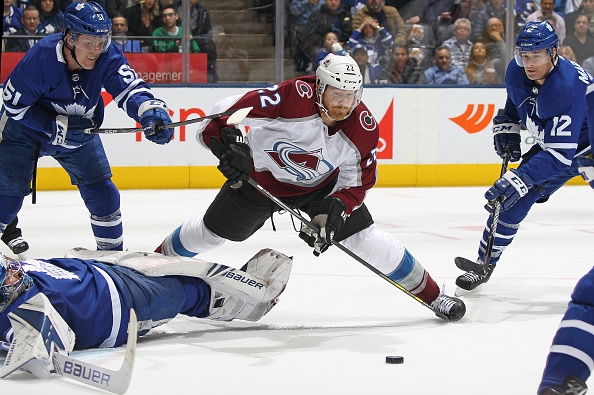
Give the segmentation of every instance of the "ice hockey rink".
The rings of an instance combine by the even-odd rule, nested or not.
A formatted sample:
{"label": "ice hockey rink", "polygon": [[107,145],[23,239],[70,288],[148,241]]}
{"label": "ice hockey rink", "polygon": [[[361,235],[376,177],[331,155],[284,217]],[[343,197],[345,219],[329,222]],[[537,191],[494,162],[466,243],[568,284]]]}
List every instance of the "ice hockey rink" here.
{"label": "ice hockey rink", "polygon": [[[594,192],[588,186],[565,186],[546,203],[534,207],[496,269],[492,278],[480,293],[464,298],[468,314],[458,323],[443,323],[431,311],[334,247],[317,259],[296,234],[289,214],[275,215],[276,233],[269,222],[246,243],[227,243],[219,249],[200,255],[202,259],[239,267],[261,249],[269,247],[294,257],[293,273],[278,305],[259,322],[217,322],[180,316],[139,339],[133,375],[127,394],[459,394],[536,394],[551,341],[576,283],[592,266],[592,248],[594,237]],[[478,242],[487,217],[482,196],[487,187],[464,187],[456,188],[374,188],[365,200],[378,225],[400,241],[452,295],[455,290],[455,277],[462,273],[453,264],[455,255],[475,259]],[[70,247],[95,248],[86,210],[77,191],[39,192],[36,206],[27,198],[19,217],[26,238],[30,244],[29,259],[62,256]],[[217,190],[125,190],[121,191],[126,249],[144,251],[153,250],[166,235],[192,214],[205,210]],[[2,394],[79,394],[106,393],[56,375],[47,380],[38,380],[25,373],[15,373],[0,383]],[[116,349],[78,351],[72,357],[116,370],[123,360],[124,347]],[[387,355],[404,356],[403,365],[385,364]],[[0,251],[9,252],[2,244]]]}

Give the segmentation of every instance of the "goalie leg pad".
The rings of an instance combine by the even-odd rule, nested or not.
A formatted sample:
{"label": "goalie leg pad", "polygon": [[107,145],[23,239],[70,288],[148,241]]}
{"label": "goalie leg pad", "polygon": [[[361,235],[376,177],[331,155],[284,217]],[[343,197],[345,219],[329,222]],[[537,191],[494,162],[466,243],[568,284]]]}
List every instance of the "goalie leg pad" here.
{"label": "goalie leg pad", "polygon": [[75,342],[75,334],[51,304],[47,297],[43,293],[38,293],[17,308],[8,314],[14,334],[0,377],[3,378],[20,368],[24,368],[40,378],[47,378],[53,365],[52,356],[55,351],[72,352]]}

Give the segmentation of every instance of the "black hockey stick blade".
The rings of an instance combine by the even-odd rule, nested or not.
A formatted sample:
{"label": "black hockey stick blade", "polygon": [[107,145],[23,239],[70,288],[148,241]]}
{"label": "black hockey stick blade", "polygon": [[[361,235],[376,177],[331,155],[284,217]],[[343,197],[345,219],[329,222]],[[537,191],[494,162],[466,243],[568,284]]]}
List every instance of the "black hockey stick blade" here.
{"label": "black hockey stick blade", "polygon": [[[235,125],[243,121],[253,107],[244,108],[235,110],[230,110],[223,112],[202,117],[164,125],[159,125],[160,129],[164,129],[166,125],[169,128],[173,128],[203,121],[203,120],[214,119],[229,115],[231,115],[226,123]],[[138,128],[96,129],[85,129],[84,134],[111,134],[132,133],[143,132],[144,129],[141,127]]]}
{"label": "black hockey stick blade", "polygon": [[462,270],[468,272],[472,272],[483,275],[487,273],[485,271],[486,267],[484,264],[475,262],[465,258],[461,257],[455,257],[454,261],[457,267]]}
{"label": "black hockey stick blade", "polygon": [[135,357],[137,338],[137,319],[134,310],[130,310],[130,320],[128,326],[128,333],[125,357],[121,367],[116,371],[100,367],[96,365],[80,361],[63,354],[55,353],[53,356],[53,362],[56,373],[60,375],[91,386],[105,390],[112,393],[123,394],[127,391],[131,380]]}

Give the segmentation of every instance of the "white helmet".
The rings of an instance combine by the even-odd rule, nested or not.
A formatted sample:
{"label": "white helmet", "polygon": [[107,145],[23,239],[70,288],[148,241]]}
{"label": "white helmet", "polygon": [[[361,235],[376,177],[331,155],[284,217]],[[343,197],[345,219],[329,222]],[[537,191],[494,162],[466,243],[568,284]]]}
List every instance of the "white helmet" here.
{"label": "white helmet", "polygon": [[328,115],[327,110],[322,103],[322,96],[328,85],[342,90],[351,91],[355,91],[356,97],[351,106],[351,111],[359,104],[362,94],[362,83],[363,79],[359,67],[353,58],[349,55],[343,56],[330,53],[321,61],[319,66],[316,71],[317,95],[318,104],[323,111]]}

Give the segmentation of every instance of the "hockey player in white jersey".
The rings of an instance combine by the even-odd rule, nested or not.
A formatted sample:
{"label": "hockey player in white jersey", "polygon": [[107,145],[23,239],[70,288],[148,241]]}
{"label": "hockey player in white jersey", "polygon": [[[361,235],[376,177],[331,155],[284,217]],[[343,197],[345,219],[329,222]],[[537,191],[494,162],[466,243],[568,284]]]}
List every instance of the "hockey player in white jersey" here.
{"label": "hockey player in white jersey", "polygon": [[206,212],[193,216],[172,232],[156,250],[166,255],[192,256],[221,246],[226,240],[243,241],[259,230],[279,207],[246,181],[238,188],[231,187],[250,177],[289,206],[306,212],[321,231],[319,236],[304,224],[299,235],[313,248],[316,256],[323,252],[336,240],[431,307],[443,319],[453,321],[460,320],[466,311],[462,300],[445,295],[417,259],[387,233],[376,226],[364,202],[365,193],[376,184],[376,152],[379,136],[378,123],[361,100],[362,78],[357,64],[351,57],[329,54],[321,63],[315,75],[292,79],[265,89],[251,91],[242,96],[229,97],[215,104],[213,112],[249,107],[253,108],[241,125],[250,127],[246,140],[238,129],[226,127],[226,117],[202,123],[197,134],[198,142],[209,148],[220,160],[219,169],[228,179]]}
{"label": "hockey player in white jersey", "polygon": [[[522,160],[518,168],[509,170],[484,194],[488,202],[485,208],[493,214],[492,200],[502,198],[489,265],[485,274],[480,270],[469,271],[457,278],[456,282],[461,292],[474,290],[480,285],[488,281],[504,250],[513,240],[523,220],[527,215],[533,204],[545,202],[552,194],[569,180],[579,174],[577,158],[590,152],[591,148],[588,137],[588,121],[586,115],[585,91],[592,78],[577,64],[559,56],[557,52],[559,44],[557,35],[549,22],[532,22],[525,25],[516,39],[515,59],[510,62],[506,75],[507,100],[503,114],[493,119],[494,146],[498,154],[503,158],[508,149],[511,154],[511,161]],[[537,143],[522,156],[520,145],[520,121],[524,124]],[[487,242],[493,215],[489,215],[478,250],[477,267],[483,267]],[[462,258],[457,258],[457,266],[459,259],[469,262],[468,267],[475,263]]]}
{"label": "hockey player in white jersey", "polygon": [[123,250],[123,232],[120,209],[119,192],[111,180],[111,170],[99,136],[84,133],[85,129],[99,127],[103,120],[104,105],[101,95],[102,87],[114,97],[114,101],[133,119],[140,122],[148,139],[161,145],[171,141],[173,129],[160,127],[171,122],[168,109],[163,101],[154,98],[147,83],[137,76],[118,46],[111,45],[111,23],[105,11],[94,2],[76,2],[68,6],[64,14],[64,32],[45,37],[30,49],[8,77],[3,87],[3,103],[0,113],[0,235],[13,220],[21,208],[24,197],[29,194],[37,160],[40,156],[53,156],[69,175],[73,185],[77,186],[90,213],[92,230],[99,250]]}

